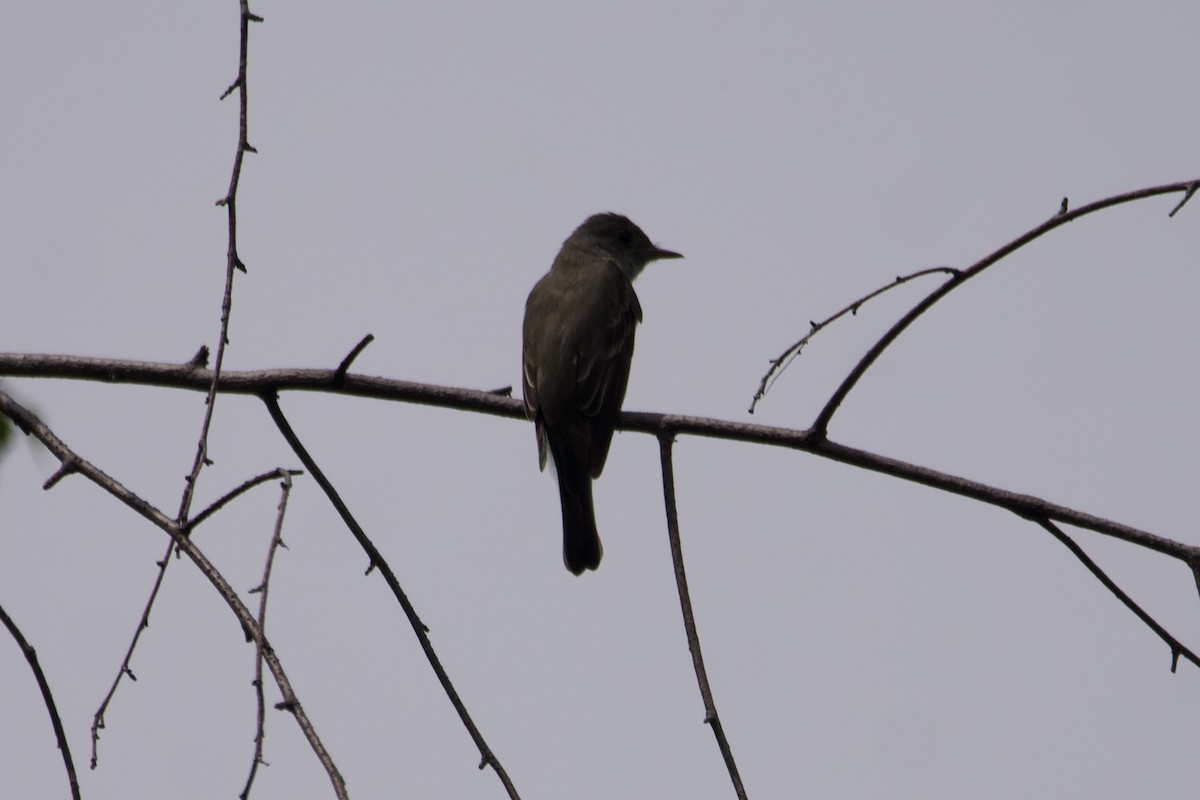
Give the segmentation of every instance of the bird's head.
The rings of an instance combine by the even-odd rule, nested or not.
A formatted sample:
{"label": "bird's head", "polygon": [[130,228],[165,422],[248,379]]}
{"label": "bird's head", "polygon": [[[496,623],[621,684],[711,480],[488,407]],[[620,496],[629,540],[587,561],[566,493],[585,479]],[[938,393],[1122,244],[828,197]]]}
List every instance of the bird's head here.
{"label": "bird's head", "polygon": [[564,243],[564,251],[570,248],[592,253],[600,252],[614,259],[631,282],[652,260],[682,258],[682,254],[657,247],[637,225],[623,215],[609,212],[593,215],[583,222]]}

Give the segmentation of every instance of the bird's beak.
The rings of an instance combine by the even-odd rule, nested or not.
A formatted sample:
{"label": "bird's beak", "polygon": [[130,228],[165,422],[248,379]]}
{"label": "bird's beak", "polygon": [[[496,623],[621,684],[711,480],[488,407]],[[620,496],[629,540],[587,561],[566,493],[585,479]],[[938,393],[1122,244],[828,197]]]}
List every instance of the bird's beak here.
{"label": "bird's beak", "polygon": [[679,253],[655,247],[649,260],[672,259],[683,258],[683,255]]}

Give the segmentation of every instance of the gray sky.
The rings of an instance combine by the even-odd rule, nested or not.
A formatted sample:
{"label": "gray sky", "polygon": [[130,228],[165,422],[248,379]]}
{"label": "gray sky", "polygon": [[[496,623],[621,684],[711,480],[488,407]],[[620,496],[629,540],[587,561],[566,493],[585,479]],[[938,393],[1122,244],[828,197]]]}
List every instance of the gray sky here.
{"label": "gray sky", "polygon": [[[622,211],[686,261],[654,264],[636,284],[646,314],[625,406],[803,428],[866,347],[933,282],[900,290],[818,337],[750,419],[745,412],[768,360],[827,314],[899,274],[934,265],[967,265],[1071,203],[1197,176],[1196,3],[677,4],[673,3],[342,4],[256,1],[250,65],[251,141],[239,197],[241,256],[227,369],[334,365],[368,331],[378,337],[354,366],[367,374],[483,389],[518,384],[523,300],[572,228],[593,211]],[[1168,649],[1039,528],[994,509],[801,454],[684,437],[676,447],[677,492],[693,598],[717,703],[751,797],[1122,797],[1178,794],[1194,784],[1200,678],[1191,666],[1171,675]],[[656,441],[619,434],[595,496],[606,561],[580,579],[563,570],[556,488],[538,469],[532,426],[488,417],[348,398],[284,395],[285,412],[398,574],[482,732],[526,798],[732,797],[692,676],[669,563]],[[236,140],[236,100],[216,100],[236,74],[237,3],[8,4],[0,14],[0,228],[9,274],[2,349],[181,362],[216,339],[225,249],[224,195]],[[1004,262],[928,314],[874,367],[833,422],[832,439],[1093,512],[1194,544],[1198,449],[1196,207],[1168,220],[1168,197],[1080,220]],[[88,798],[236,796],[253,754],[253,654],[225,605],[185,561],[176,565],[107,722],[97,771],[87,771],[90,720],[124,654],[165,544],[163,535],[78,477],[42,493],[54,459],[21,441],[0,462],[0,602],[25,629],[52,683]],[[393,602],[309,477],[297,480],[273,582],[268,633],[354,797],[500,797]],[[176,510],[204,410],[199,394],[9,378],[2,383],[81,454],[168,512]],[[64,796],[66,785],[40,698],[15,644],[0,637],[0,776],[11,797]],[[297,464],[256,400],[221,398],[197,507],[259,471]],[[1184,566],[1082,533],[1078,540],[1171,630],[1196,646],[1197,588]],[[197,542],[241,590],[257,584],[279,493],[264,487],[199,532]],[[327,781],[289,715],[272,712],[255,797],[329,797]]]}

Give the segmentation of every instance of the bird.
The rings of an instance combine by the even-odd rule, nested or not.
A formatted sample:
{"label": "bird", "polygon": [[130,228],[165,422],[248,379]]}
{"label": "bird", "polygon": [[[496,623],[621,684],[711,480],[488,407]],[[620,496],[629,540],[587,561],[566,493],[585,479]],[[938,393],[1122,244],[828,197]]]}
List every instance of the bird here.
{"label": "bird", "polygon": [[527,298],[523,327],[523,399],[526,416],[535,423],[539,468],[544,471],[549,458],[557,474],[563,525],[563,557],[566,568],[575,575],[598,568],[603,552],[594,516],[592,482],[603,470],[628,383],[637,324],[643,319],[642,307],[631,283],[652,260],[683,258],[681,254],[655,246],[641,228],[626,217],[612,212],[591,215],[565,240],[549,271],[537,282]]}

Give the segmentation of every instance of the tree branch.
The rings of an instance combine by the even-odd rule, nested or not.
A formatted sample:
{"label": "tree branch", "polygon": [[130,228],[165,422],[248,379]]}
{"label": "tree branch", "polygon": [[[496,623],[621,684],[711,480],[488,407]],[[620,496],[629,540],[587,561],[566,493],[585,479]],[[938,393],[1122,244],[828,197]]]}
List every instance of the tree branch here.
{"label": "tree branch", "polygon": [[1067,212],[1065,199],[1058,212],[1041,224],[1005,245],[966,269],[954,275],[915,306],[878,340],[851,371],[830,398],[814,422],[813,429],[822,436],[826,435],[830,421],[849,393],[869,368],[896,338],[926,311],[949,293],[997,262],[1047,233],[1079,218],[1111,207],[1155,196],[1183,192],[1186,196],[1171,213],[1171,217],[1195,191],[1198,182],[1194,180],[1174,183],[1137,190],[1106,198]]}
{"label": "tree branch", "polygon": [[18,645],[30,666],[43,698],[63,760],[69,783],[73,800],[80,800],[81,796],[77,776],[66,735],[49,685],[38,661],[35,649],[30,645],[4,608],[0,606],[0,620]]}
{"label": "tree branch", "polygon": [[279,547],[286,547],[282,540],[282,528],[288,500],[292,487],[292,471],[282,471],[281,495],[277,510],[277,515],[265,562],[261,584],[250,591],[259,594],[259,605],[255,643],[255,677],[253,682],[256,698],[256,731],[254,739],[255,745],[251,768],[245,785],[239,796],[240,800],[247,800],[259,767],[266,763],[263,759],[263,744],[265,737],[265,702],[263,682],[263,666],[265,654],[265,619],[270,580],[274,559]]}
{"label": "tree branch", "polygon": [[1071,551],[1098,580],[1119,600],[1170,647],[1172,656],[1171,671],[1176,672],[1178,659],[1182,656],[1200,668],[1200,660],[1194,652],[1185,646],[1154,619],[1110,578],[1083,550],[1076,542],[1051,521],[1043,518],[1034,520]]}
{"label": "tree branch", "polygon": [[197,527],[231,501],[253,488],[269,480],[277,478],[285,482],[289,487],[291,477],[303,474],[301,470],[290,470],[282,468],[277,468],[249,479],[227,493],[204,509],[201,513],[182,526],[183,530],[189,534]]}
{"label": "tree branch", "polygon": [[480,769],[491,765],[512,800],[519,800],[519,794],[507,773],[482,736],[449,678],[428,637],[427,630],[401,587],[390,566],[354,517],[334,487],[313,459],[290,425],[273,394],[262,394],[261,398],[273,420],[283,436],[330,501],[368,558],[369,570],[378,569],[406,616],[432,669],[451,703],[481,754]]}
{"label": "tree branch", "polygon": [[94,714],[91,729],[91,757],[90,768],[94,770],[98,765],[98,751],[99,731],[105,728],[105,714],[123,678],[127,676],[132,680],[137,680],[131,668],[132,659],[143,631],[148,628],[150,615],[159,592],[163,584],[166,571],[171,561],[170,555],[174,547],[174,542],[170,541],[161,559],[157,562],[158,572],[139,621],[118,671],[101,703]]}
{"label": "tree branch", "polygon": [[907,275],[898,276],[890,283],[874,290],[852,302],[819,323],[810,321],[810,330],[802,338],[795,342],[770,362],[771,366],[762,378],[748,411],[751,415],[755,412],[757,405],[795,358],[799,356],[807,344],[822,330],[848,314],[854,316],[863,305],[875,298],[910,281],[932,274],[944,274],[953,276],[959,274],[960,270],[951,267],[943,266],[923,269]]}
{"label": "tree branch", "polygon": [[[248,0],[240,0],[240,39],[238,76],[221,96],[222,101],[236,89],[240,89],[239,134],[230,183],[226,196],[217,202],[218,206],[225,206],[227,211],[228,243],[224,286],[217,348],[193,465],[185,480],[176,519],[182,523],[187,521],[200,471],[211,462],[208,456],[208,438],[213,418],[231,317],[233,283],[235,270],[247,271],[237,254],[237,231],[236,196],[245,151],[256,152],[248,143],[247,57],[249,23],[263,21],[249,11]],[[159,563],[159,569],[138,626],[132,638],[121,666],[108,692],[94,716],[92,728],[92,769],[97,766],[99,730],[104,727],[104,714],[125,675],[133,677],[130,665],[141,635],[148,625],[149,616],[164,582],[170,550],[168,546],[168,552]],[[202,345],[187,366],[195,370],[208,364],[208,347]]]}
{"label": "tree branch", "polygon": [[[220,99],[227,97],[235,88],[239,90],[239,133],[229,187],[226,195],[216,205],[226,207],[228,232],[226,270],[218,340],[210,386],[207,394],[205,411],[192,470],[186,478],[177,519],[182,523],[187,520],[197,481],[202,468],[208,463],[208,439],[228,337],[231,316],[233,283],[236,270],[246,271],[237,251],[237,224],[236,201],[244,154],[248,152],[258,152],[248,143],[248,90],[247,73],[249,24],[263,20],[251,13],[248,6],[249,0],[240,0],[240,39],[238,76]],[[194,360],[189,366],[197,365]]]}
{"label": "tree branch", "polygon": [[[1183,560],[1191,566],[1200,566],[1200,549],[1126,525],[1041,499],[833,442],[810,431],[690,416],[623,411],[617,429],[652,434],[693,435],[795,449],[981,501],[1032,519],[1042,517],[1111,536]],[[527,422],[522,401],[489,392],[350,374],[340,383],[335,380],[335,369],[274,369],[224,373],[219,392],[259,396],[288,391],[310,391],[421,404],[500,416]],[[147,385],[205,391],[209,385],[207,371],[175,364],[65,356],[0,353],[0,376],[80,379],[125,384]]]}
{"label": "tree branch", "polygon": [[688,646],[705,710],[705,723],[711,726],[739,800],[747,800],[747,794],[717,711],[708,680],[693,613],[683,559],[674,484],[672,447],[674,438],[669,434],[661,434],[659,439],[663,481],[664,500],[669,540],[677,588]]}
{"label": "tree branch", "polygon": [[210,582],[233,612],[251,642],[262,636],[262,653],[283,697],[279,706],[291,712],[329,776],[337,798],[348,800],[345,783],[293,690],[277,654],[259,630],[255,618],[226,579],[183,531],[178,523],[104,472],[76,454],[31,412],[0,390],[0,413],[4,413],[26,433],[35,437],[61,462],[72,461],[75,465],[74,473],[84,476],[171,536],[173,545],[186,555]]}

